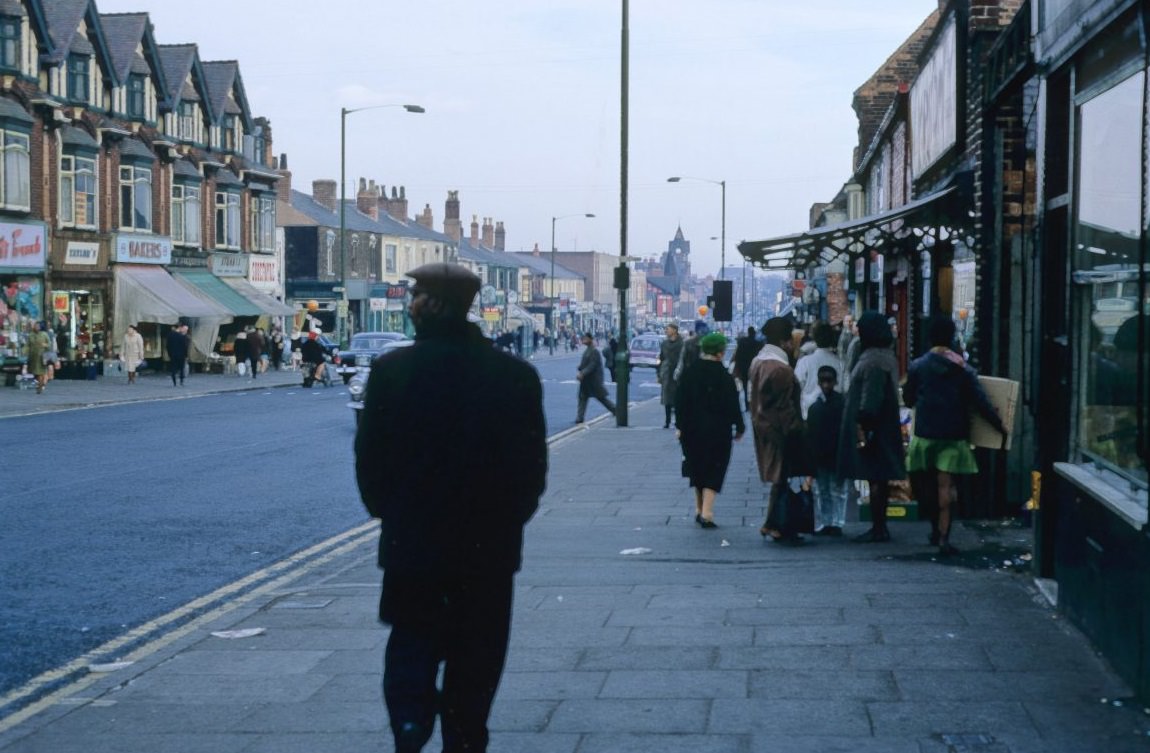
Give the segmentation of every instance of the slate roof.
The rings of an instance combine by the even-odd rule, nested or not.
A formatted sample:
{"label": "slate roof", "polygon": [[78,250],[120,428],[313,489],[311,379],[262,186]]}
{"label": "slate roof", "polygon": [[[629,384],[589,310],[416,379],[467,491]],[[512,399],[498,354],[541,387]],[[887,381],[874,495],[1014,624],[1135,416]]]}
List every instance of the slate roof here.
{"label": "slate roof", "polygon": [[[193,88],[189,91],[185,91],[184,84],[190,73],[194,81],[198,79],[202,82],[203,71],[198,59],[198,47],[194,44],[180,44],[178,45],[158,45],[157,50],[167,89],[165,95],[173,108],[184,98],[199,100],[201,95]],[[211,121],[213,112],[209,101],[205,102],[206,116]]]}
{"label": "slate roof", "polygon": [[514,255],[503,252],[496,252],[482,246],[473,246],[468,238],[462,238],[459,243],[458,249],[460,258],[491,267],[500,267],[518,269],[520,265],[518,260]]}
{"label": "slate roof", "polygon": [[[531,252],[513,252],[512,255],[519,260],[520,266],[529,268],[537,274],[543,274],[550,277],[552,273],[552,266],[549,252],[543,252],[537,257]],[[582,279],[581,275],[557,263],[554,266],[554,279]]]}
{"label": "slate roof", "polygon": [[148,17],[146,13],[125,13],[121,14],[101,14],[100,18],[107,44],[112,67],[120,81],[125,80],[132,69],[133,61],[137,58],[136,51],[147,25]]}
{"label": "slate roof", "polygon": [[[237,61],[206,61],[201,64],[211,110],[217,117],[223,114],[238,114],[243,116],[245,126],[250,130],[250,112],[248,108]],[[230,100],[228,94],[234,91],[235,103]]]}
{"label": "slate roof", "polygon": [[322,226],[332,228],[339,228],[339,217],[337,213],[328,209],[316,201],[313,197],[298,190],[292,189],[289,202],[292,208]]}
{"label": "slate roof", "polygon": [[[111,66],[107,43],[101,23],[92,0],[50,0],[41,4],[46,28],[51,43],[44,58],[47,63],[54,65],[61,64],[70,52],[89,54],[96,52],[99,64]],[[88,15],[90,33],[95,37],[98,49],[94,48],[87,38],[78,34],[80,24],[84,19]],[[120,82],[116,73],[114,69],[108,71],[114,86]]]}

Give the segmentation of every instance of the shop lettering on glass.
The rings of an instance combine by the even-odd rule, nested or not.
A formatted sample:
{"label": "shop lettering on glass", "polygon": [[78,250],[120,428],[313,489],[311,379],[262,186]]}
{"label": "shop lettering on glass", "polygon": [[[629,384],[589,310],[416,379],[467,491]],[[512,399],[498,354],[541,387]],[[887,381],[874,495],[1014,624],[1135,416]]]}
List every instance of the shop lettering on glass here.
{"label": "shop lettering on glass", "polygon": [[0,267],[42,267],[45,262],[44,230],[36,226],[0,223]]}
{"label": "shop lettering on glass", "polygon": [[249,279],[254,284],[275,285],[278,281],[278,272],[275,260],[253,259],[250,260]]}

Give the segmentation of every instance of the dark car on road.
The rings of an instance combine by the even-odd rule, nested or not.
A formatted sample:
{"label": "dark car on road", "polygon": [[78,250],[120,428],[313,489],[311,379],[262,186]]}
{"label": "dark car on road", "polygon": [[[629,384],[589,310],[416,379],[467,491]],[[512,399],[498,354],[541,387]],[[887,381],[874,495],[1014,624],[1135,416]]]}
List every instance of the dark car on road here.
{"label": "dark car on road", "polygon": [[386,346],[392,343],[410,340],[404,334],[393,332],[363,332],[353,335],[348,348],[339,352],[339,362],[335,370],[347,385],[358,372],[369,370],[372,360],[383,351]]}
{"label": "dark car on road", "polygon": [[[353,410],[356,424],[358,425],[361,412],[363,408],[368,379],[371,369],[371,361],[361,364],[347,383],[350,400],[346,405]],[[389,340],[374,357],[380,356],[395,349],[414,345],[414,340],[408,339]]]}

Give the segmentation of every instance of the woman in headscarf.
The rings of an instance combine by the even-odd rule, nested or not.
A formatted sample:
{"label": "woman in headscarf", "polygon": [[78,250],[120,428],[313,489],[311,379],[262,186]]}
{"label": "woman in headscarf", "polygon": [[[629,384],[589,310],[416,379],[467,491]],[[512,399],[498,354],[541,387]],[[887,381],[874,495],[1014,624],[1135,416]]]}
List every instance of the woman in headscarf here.
{"label": "woman in headscarf", "polygon": [[53,351],[53,339],[48,333],[47,323],[43,321],[38,321],[33,324],[33,328],[28,341],[28,353],[27,370],[35,377],[37,394],[43,393],[48,379],[49,369],[53,356],[49,356]]}
{"label": "woman in headscarf", "polygon": [[890,481],[907,479],[900,425],[898,390],[899,375],[897,358],[891,348],[894,336],[886,317],[877,312],[867,311],[858,321],[859,358],[851,374],[841,430],[838,460],[840,477],[868,481],[872,527],[854,540],[861,543],[890,541],[890,534],[886,524]]}
{"label": "woman in headscarf", "polygon": [[713,510],[716,497],[721,490],[730,459],[732,442],[740,440],[745,430],[736,383],[721,361],[727,344],[725,335],[712,333],[700,338],[700,359],[685,370],[679,383],[676,399],[676,425],[686,462],[686,473],[696,494],[696,522],[704,529],[716,528]]}

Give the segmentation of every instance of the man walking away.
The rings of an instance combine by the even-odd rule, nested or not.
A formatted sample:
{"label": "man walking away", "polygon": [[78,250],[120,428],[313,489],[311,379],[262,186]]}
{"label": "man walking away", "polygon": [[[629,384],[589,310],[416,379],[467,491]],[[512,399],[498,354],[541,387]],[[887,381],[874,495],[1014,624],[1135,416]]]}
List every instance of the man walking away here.
{"label": "man walking away", "polygon": [[253,380],[257,378],[261,364],[265,345],[264,339],[259,330],[255,329],[250,329],[247,336],[248,358],[250,363],[251,377]]}
{"label": "man walking away", "polygon": [[[415,281],[409,312],[416,331],[414,345],[382,355],[372,368],[355,445],[357,481],[365,507],[381,524],[379,562],[384,574],[379,619],[392,626],[386,649],[383,689],[397,753],[417,753],[429,741],[438,714],[445,752],[487,751],[487,721],[505,661],[510,627],[514,573],[520,568],[524,526],[536,510],[546,482],[547,454],[541,383],[533,366],[497,349],[466,317],[481,280],[459,264],[435,263],[408,272]],[[443,664],[442,688],[437,688],[437,673]]]}
{"label": "man walking away", "polygon": [[184,385],[185,373],[189,351],[188,324],[178,324],[169,331],[166,340],[166,344],[169,360],[169,368],[173,386],[177,386],[177,377],[179,386]]}
{"label": "man walking away", "polygon": [[580,383],[579,387],[576,425],[584,422],[586,409],[589,398],[593,397],[599,401],[611,414],[615,414],[615,405],[610,399],[604,384],[604,370],[601,355],[595,346],[593,336],[589,333],[585,333],[581,339],[584,349],[577,373],[577,379]]}

